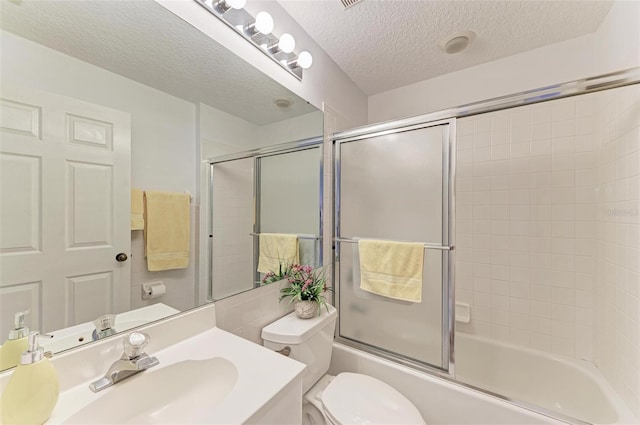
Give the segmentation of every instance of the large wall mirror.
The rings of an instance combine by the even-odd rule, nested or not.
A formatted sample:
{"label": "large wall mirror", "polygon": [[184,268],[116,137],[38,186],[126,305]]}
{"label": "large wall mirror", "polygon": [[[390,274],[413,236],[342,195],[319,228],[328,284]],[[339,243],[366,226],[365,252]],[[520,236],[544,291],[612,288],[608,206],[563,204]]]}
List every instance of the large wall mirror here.
{"label": "large wall mirror", "polygon": [[[294,262],[319,268],[323,262],[322,245],[323,151],[322,138],[318,137],[210,159],[210,191],[212,200],[210,222],[211,230],[209,299],[218,300],[265,284],[265,272],[278,272],[276,263],[285,267]],[[261,250],[261,239],[284,236],[295,240],[295,260],[279,257],[278,252],[266,253]],[[261,254],[278,260],[270,265],[260,266]],[[267,245],[267,249],[277,250],[278,246]]]}
{"label": "large wall mirror", "polygon": [[[322,136],[323,118],[320,110],[292,93],[154,1],[68,1],[0,0],[1,75],[0,95],[0,343],[19,344],[26,328],[48,334],[39,340],[46,350],[58,352],[208,303],[209,276],[204,274],[209,231],[205,217],[210,216],[206,172],[210,158]],[[170,270],[150,271],[143,230],[132,230],[132,189],[180,194],[188,197],[188,263]],[[237,263],[237,272],[247,274],[249,283],[253,281],[254,265]],[[217,248],[221,256],[233,250],[234,240],[227,237]],[[152,298],[144,297],[147,285],[156,283]],[[235,209],[245,208],[239,192],[234,201]],[[1,369],[12,366],[4,355],[0,360]],[[241,167],[220,172],[244,173]],[[242,175],[252,185],[254,176]]]}

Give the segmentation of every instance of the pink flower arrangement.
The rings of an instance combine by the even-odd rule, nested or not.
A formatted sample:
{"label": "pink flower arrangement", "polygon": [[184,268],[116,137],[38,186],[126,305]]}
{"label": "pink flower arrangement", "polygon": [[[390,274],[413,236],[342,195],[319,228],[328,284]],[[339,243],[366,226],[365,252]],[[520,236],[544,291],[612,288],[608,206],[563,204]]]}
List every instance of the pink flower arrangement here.
{"label": "pink flower arrangement", "polygon": [[266,285],[275,282],[283,280],[288,278],[292,271],[293,265],[286,265],[280,264],[278,272],[270,271],[266,273],[262,280],[262,285]]}
{"label": "pink flower arrangement", "polygon": [[327,304],[324,293],[332,290],[326,286],[326,279],[325,270],[321,268],[314,270],[310,265],[300,265],[294,264],[287,268],[288,270],[287,279],[289,286],[281,290],[280,300],[290,297],[290,302],[301,301],[315,301],[321,306],[326,306]]}

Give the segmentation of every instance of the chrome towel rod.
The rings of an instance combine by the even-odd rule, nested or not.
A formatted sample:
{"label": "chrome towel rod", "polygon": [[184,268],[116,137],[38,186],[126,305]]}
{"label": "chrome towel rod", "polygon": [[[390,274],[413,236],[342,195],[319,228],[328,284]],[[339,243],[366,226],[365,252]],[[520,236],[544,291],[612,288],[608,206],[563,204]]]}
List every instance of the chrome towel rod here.
{"label": "chrome towel rod", "polygon": [[[450,251],[454,250],[455,246],[447,246],[439,245],[435,244],[423,243],[425,249],[434,249],[439,250]],[[343,238],[335,238],[333,239],[335,242],[356,243],[359,241],[357,239]],[[387,241],[389,240],[384,240]],[[400,242],[402,241],[397,241]]]}
{"label": "chrome towel rod", "polygon": [[[319,236],[315,235],[297,235],[299,239],[305,239],[314,240],[318,240],[319,238]],[[249,233],[249,235],[254,236],[260,236],[261,234],[262,233],[257,233],[251,232],[253,233]]]}

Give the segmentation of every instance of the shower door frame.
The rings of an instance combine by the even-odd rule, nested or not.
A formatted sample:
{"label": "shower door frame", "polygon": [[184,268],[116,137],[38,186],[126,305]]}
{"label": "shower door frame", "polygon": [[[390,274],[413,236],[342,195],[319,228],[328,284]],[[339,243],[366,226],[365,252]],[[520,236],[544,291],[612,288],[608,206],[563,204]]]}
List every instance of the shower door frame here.
{"label": "shower door frame", "polygon": [[443,126],[442,173],[442,248],[425,246],[425,250],[438,249],[442,250],[442,343],[441,347],[442,368],[373,345],[351,339],[340,335],[341,314],[338,314],[335,340],[341,343],[410,367],[453,378],[455,374],[455,361],[454,356],[455,328],[454,324],[455,304],[455,191],[456,139],[456,118],[443,119],[396,127],[379,131],[363,132],[345,137],[335,137],[332,144],[334,163],[334,233],[333,237],[334,257],[333,270],[334,304],[340,313],[340,244],[344,242],[341,238],[341,154],[340,148],[343,143],[353,142],[387,135]]}
{"label": "shower door frame", "polygon": [[[207,212],[207,233],[208,237],[207,250],[207,275],[206,279],[207,285],[206,298],[208,302],[215,302],[259,287],[259,274],[256,269],[258,260],[259,248],[259,235],[260,207],[259,203],[260,179],[259,158],[319,148],[319,218],[317,239],[318,247],[317,257],[319,264],[323,264],[325,254],[323,250],[324,212],[324,172],[325,168],[324,159],[324,137],[312,137],[305,139],[218,156],[207,159],[207,191],[208,195]],[[253,279],[252,288],[220,298],[214,298],[213,289],[213,239],[214,235],[213,210],[214,206],[213,195],[214,185],[213,168],[215,164],[239,160],[243,159],[253,159],[253,195],[254,205],[253,209],[254,221],[251,231],[248,235],[253,237]]]}

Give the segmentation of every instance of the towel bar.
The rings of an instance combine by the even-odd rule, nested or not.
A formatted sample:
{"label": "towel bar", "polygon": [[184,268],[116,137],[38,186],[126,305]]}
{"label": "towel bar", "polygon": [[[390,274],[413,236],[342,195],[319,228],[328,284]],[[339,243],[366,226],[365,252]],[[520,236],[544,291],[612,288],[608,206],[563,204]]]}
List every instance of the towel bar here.
{"label": "towel bar", "polygon": [[[455,249],[455,247],[453,246],[447,246],[439,245],[435,244],[423,243],[425,249],[434,249],[438,250],[451,251]],[[357,243],[358,241],[357,239],[343,238],[334,238],[333,241],[338,242],[353,243]]]}
{"label": "towel bar", "polygon": [[[313,235],[297,235],[299,239],[303,239],[318,240],[319,238],[319,236]],[[260,236],[261,234],[262,233],[257,233],[251,232],[253,233],[249,233],[249,235],[254,236]]]}

